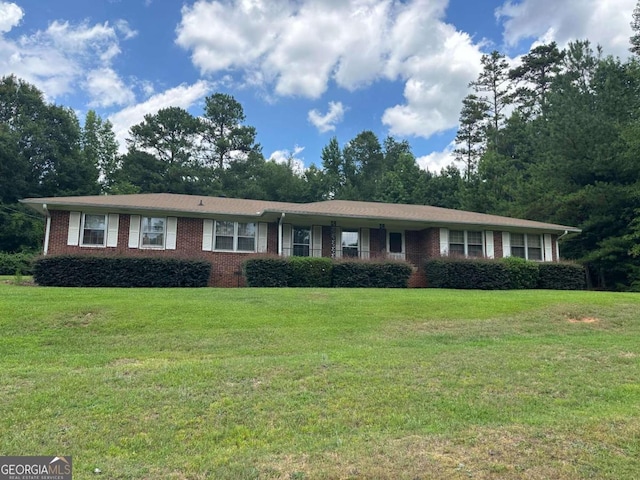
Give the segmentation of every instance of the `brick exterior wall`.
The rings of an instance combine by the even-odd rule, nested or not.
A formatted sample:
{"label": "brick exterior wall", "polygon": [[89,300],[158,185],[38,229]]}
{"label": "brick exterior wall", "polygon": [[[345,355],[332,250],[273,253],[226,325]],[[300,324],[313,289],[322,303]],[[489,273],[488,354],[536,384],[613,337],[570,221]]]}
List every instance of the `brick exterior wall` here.
{"label": "brick exterior wall", "polygon": [[[70,212],[52,210],[48,254],[53,255],[71,254],[164,257],[199,259],[211,262],[212,268],[209,285],[213,287],[236,287],[246,285],[241,270],[243,261],[257,254],[202,251],[203,219],[178,217],[177,224],[176,250],[128,248],[129,236],[130,216],[126,214],[119,214],[118,242],[116,247],[87,247],[67,245]],[[421,230],[405,230],[405,248],[406,258],[414,267],[414,272],[409,281],[409,287],[422,288],[428,286],[423,267],[424,259],[440,257],[440,229],[435,227]],[[386,258],[387,229],[370,228],[370,259]],[[273,255],[278,253],[278,223],[269,223],[267,233],[267,253]],[[331,226],[322,226],[322,257],[331,257]],[[494,231],[494,250],[495,258],[503,258],[502,231]],[[557,235],[552,235],[553,260],[558,261],[556,253]]]}
{"label": "brick exterior wall", "polygon": [[[126,214],[119,214],[118,242],[116,247],[94,247],[72,246],[67,245],[69,222],[69,212],[61,211],[51,211],[51,228],[48,254],[53,255],[71,254],[76,255],[104,255],[181,258],[206,260],[212,264],[212,270],[208,286],[217,287],[236,287],[245,285],[241,270],[243,261],[253,254],[202,251],[203,219],[178,217],[177,224],[176,250],[140,248],[128,248],[130,216]],[[277,224],[271,222],[268,226],[267,243],[269,252],[277,252]]]}

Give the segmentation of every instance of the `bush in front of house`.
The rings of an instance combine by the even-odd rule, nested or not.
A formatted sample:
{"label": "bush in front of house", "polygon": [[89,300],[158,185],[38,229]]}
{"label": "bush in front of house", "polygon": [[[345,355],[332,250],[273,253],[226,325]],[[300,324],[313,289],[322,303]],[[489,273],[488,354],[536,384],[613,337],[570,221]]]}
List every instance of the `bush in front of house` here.
{"label": "bush in front of house", "polygon": [[584,267],[580,265],[566,262],[558,263],[534,262],[512,257],[497,260],[479,259],[456,259],[443,257],[425,260],[424,267],[428,286],[434,288],[499,290],[506,289],[534,289],[578,290],[586,288],[586,280]]}
{"label": "bush in front of house", "polygon": [[291,257],[287,259],[289,270],[288,287],[331,287],[332,283],[332,277],[333,263],[330,258],[312,257]]}
{"label": "bush in front of house", "polygon": [[405,262],[389,261],[380,262],[372,261],[334,261],[329,258],[295,257],[283,258],[279,257],[257,257],[246,260],[243,265],[243,271],[246,278],[247,285],[253,287],[359,287],[386,288],[406,288],[412,271],[411,266]]}
{"label": "bush in front of house", "polygon": [[211,270],[211,264],[205,261],[195,260],[134,257],[107,257],[62,255],[42,257],[35,261],[33,270],[34,280],[37,284],[44,286],[89,287],[203,287],[207,286]]}
{"label": "bush in front of house", "polygon": [[288,286],[290,271],[289,263],[286,258],[278,257],[257,257],[246,260],[243,264],[243,273],[246,279],[247,286],[252,287],[284,287]]}
{"label": "bush in front of house", "polygon": [[428,286],[432,288],[500,290],[511,288],[508,268],[504,263],[485,259],[471,259],[442,257],[425,260],[424,267]]}
{"label": "bush in front of house", "polygon": [[36,257],[36,254],[26,253],[6,253],[0,252],[0,275],[13,275],[17,274],[24,275],[32,275],[33,262]]}
{"label": "bush in front of house", "polygon": [[413,269],[407,262],[391,261],[343,261],[335,262],[333,268],[333,281],[332,283],[334,287],[384,288],[406,288]]}
{"label": "bush in front of house", "polygon": [[586,273],[584,267],[578,264],[566,262],[558,263],[539,263],[539,270],[537,288],[543,289],[566,290],[584,290],[586,287]]}
{"label": "bush in front of house", "polygon": [[509,279],[509,289],[533,289],[537,287],[539,278],[539,263],[525,260],[525,259],[517,257],[508,257],[499,260],[506,266]]}

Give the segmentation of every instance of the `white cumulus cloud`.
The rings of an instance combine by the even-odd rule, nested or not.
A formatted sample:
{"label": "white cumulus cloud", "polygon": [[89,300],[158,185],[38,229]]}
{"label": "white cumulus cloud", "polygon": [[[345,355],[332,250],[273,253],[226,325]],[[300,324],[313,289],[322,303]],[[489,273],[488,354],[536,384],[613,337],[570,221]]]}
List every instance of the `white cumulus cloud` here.
{"label": "white cumulus cloud", "polygon": [[[393,134],[427,136],[456,126],[461,101],[467,92],[467,85],[479,72],[481,51],[468,37],[443,21],[448,0],[412,0],[404,2],[396,0],[255,0],[215,1],[197,0],[193,5],[183,7],[181,21],[177,29],[176,43],[190,52],[193,64],[205,75],[232,72],[241,73],[246,85],[267,90],[278,96],[289,96],[316,99],[325,93],[330,83],[351,91],[378,81],[399,81],[405,83],[405,103],[390,106],[382,119]],[[312,109],[307,118],[322,132],[333,130],[341,115],[338,106],[324,114]]]}
{"label": "white cumulus cloud", "polygon": [[0,2],[0,33],[9,32],[13,27],[18,26],[24,15],[23,11],[18,5],[14,3],[4,2]]}
{"label": "white cumulus cloud", "polygon": [[522,40],[531,39],[533,43],[537,41],[545,42],[556,41],[561,48],[573,40],[589,39],[593,45],[601,45],[606,53],[616,55],[625,58],[628,54],[629,40],[631,29],[632,12],[637,2],[633,0],[523,0],[518,2],[506,1],[496,12],[496,16],[504,24],[504,42],[512,47]]}
{"label": "white cumulus cloud", "polygon": [[442,170],[450,165],[455,164],[455,156],[453,152],[455,145],[453,142],[442,151],[433,152],[427,155],[416,158],[416,162],[423,170],[427,170],[433,173],[440,173]]}
{"label": "white cumulus cloud", "polygon": [[306,148],[296,145],[292,151],[285,149],[275,151],[269,156],[269,160],[277,163],[286,164],[290,163],[293,171],[298,175],[302,175],[305,170],[304,158],[299,157],[299,154]]}
{"label": "white cumulus cloud", "polygon": [[[79,88],[90,94],[89,105],[109,105],[126,103],[133,100],[133,94],[112,68],[112,62],[120,53],[120,36],[130,39],[133,32],[125,21],[118,21],[115,26],[108,23],[90,24],[86,21],[76,25],[66,21],[54,21],[45,29],[15,38],[11,38],[10,27],[18,23],[22,17],[22,11],[14,4],[0,3],[0,31],[9,32],[0,36],[0,75],[13,74],[33,84],[43,91],[47,97],[55,98],[74,92]],[[105,85],[109,83],[117,89],[113,92],[106,92]],[[106,72],[108,77],[101,80],[97,78],[97,72]]]}
{"label": "white cumulus cloud", "polygon": [[114,132],[120,145],[120,153],[126,152],[126,139],[128,135],[130,127],[143,121],[146,114],[152,115],[156,113],[161,109],[171,107],[180,107],[184,109],[188,109],[202,100],[208,95],[212,88],[211,84],[203,79],[191,85],[182,85],[154,95],[143,102],[129,106],[107,117],[113,125]]}
{"label": "white cumulus cloud", "polygon": [[126,85],[114,70],[110,68],[99,68],[88,73],[86,79],[85,88],[90,95],[92,99],[89,104],[90,107],[110,107],[116,105],[124,105],[129,104],[135,101],[135,96],[130,87]]}
{"label": "white cumulus cloud", "polygon": [[322,115],[318,110],[314,109],[308,112],[308,120],[318,129],[320,133],[325,133],[331,131],[335,131],[337,122],[338,124],[344,119],[345,108],[341,102],[333,102],[332,100],[329,104],[329,108],[326,114]]}

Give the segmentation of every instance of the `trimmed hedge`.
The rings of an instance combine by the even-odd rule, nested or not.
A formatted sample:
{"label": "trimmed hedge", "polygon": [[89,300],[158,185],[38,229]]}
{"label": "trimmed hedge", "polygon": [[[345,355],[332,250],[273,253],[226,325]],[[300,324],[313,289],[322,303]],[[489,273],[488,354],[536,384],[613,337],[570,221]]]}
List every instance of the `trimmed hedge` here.
{"label": "trimmed hedge", "polygon": [[499,260],[505,265],[506,265],[509,278],[509,289],[533,289],[537,287],[539,275],[539,263],[525,260],[525,259],[517,257],[509,257]]}
{"label": "trimmed hedge", "polygon": [[243,263],[243,273],[246,279],[248,287],[287,287],[290,273],[289,265],[287,259],[279,257],[262,257],[260,258],[250,258]]}
{"label": "trimmed hedge", "polygon": [[289,268],[288,287],[331,287],[332,281],[333,261],[329,258],[299,257],[289,257],[288,262]]}
{"label": "trimmed hedge", "polygon": [[65,255],[41,257],[35,261],[33,272],[35,283],[44,286],[89,287],[203,287],[207,286],[211,270],[211,264],[205,261],[159,258],[72,256]]}
{"label": "trimmed hedge", "polygon": [[329,258],[291,257],[287,258],[273,257],[260,257],[246,260],[243,265],[243,270],[248,287],[363,287],[382,288],[406,288],[413,269],[409,264],[395,261],[379,262],[355,261],[334,261]]}
{"label": "trimmed hedge", "polygon": [[586,288],[585,272],[584,267],[571,263],[540,263],[512,257],[497,260],[479,259],[456,259],[444,257],[426,260],[424,266],[428,286],[434,288],[469,289],[499,290],[510,289],[530,289],[537,288],[544,289],[577,290]]}
{"label": "trimmed hedge", "polygon": [[339,261],[334,264],[333,271],[333,281],[332,283],[334,287],[363,288],[406,288],[410,277],[412,273],[412,268],[408,263],[395,261],[383,261],[379,262],[373,261]]}
{"label": "trimmed hedge", "polygon": [[26,275],[31,275],[33,271],[33,263],[36,256],[35,254],[23,253],[4,253],[0,252],[0,275],[13,275],[17,274]]}
{"label": "trimmed hedge", "polygon": [[539,272],[537,288],[544,289],[567,290],[584,290],[586,287],[586,273],[584,267],[578,264],[564,262],[559,263],[543,263],[539,264]]}
{"label": "trimmed hedge", "polygon": [[428,286],[434,288],[467,289],[500,290],[508,289],[510,285],[509,273],[507,265],[501,262],[481,259],[458,259],[442,257],[426,260],[424,266]]}

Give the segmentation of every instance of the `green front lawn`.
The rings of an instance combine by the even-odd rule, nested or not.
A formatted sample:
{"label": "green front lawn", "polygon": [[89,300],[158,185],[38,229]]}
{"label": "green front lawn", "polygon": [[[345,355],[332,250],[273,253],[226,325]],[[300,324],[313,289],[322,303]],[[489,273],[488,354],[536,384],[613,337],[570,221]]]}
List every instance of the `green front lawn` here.
{"label": "green front lawn", "polygon": [[75,479],[98,478],[93,469],[99,468],[104,479],[347,479],[487,479],[492,478],[531,479],[636,479],[640,473],[640,295],[592,292],[311,289],[69,289],[14,285],[9,277],[0,287],[0,455],[73,455]]}

